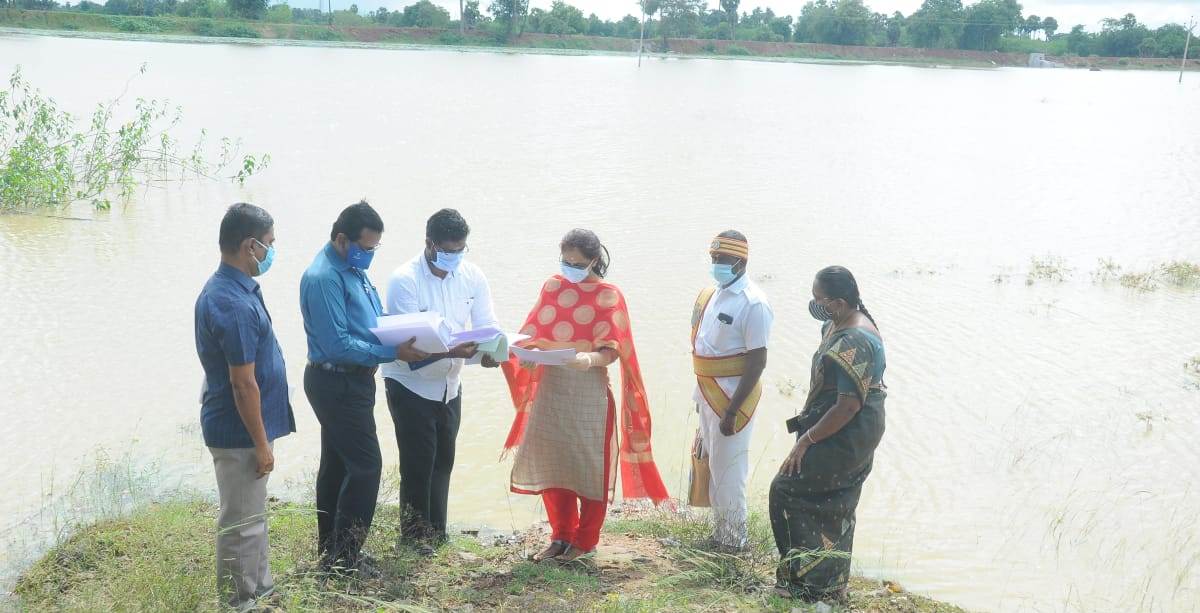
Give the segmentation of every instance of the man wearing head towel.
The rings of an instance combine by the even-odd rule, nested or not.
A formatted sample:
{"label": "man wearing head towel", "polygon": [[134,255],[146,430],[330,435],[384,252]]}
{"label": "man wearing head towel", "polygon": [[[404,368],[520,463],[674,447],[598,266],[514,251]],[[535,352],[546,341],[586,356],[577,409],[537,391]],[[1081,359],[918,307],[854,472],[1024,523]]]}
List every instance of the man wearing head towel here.
{"label": "man wearing head towel", "polygon": [[760,380],[767,361],[767,347],[773,314],[763,291],[746,276],[749,251],[746,237],[738,231],[728,230],[718,235],[709,246],[715,285],[703,289],[697,298],[692,315],[692,342],[694,371],[698,382],[694,395],[699,415],[699,452],[708,458],[710,476],[708,494],[714,526],[711,545],[715,550],[742,551],[748,542],[747,524],[746,484],[750,467],[750,446],[754,413],[762,393]]}

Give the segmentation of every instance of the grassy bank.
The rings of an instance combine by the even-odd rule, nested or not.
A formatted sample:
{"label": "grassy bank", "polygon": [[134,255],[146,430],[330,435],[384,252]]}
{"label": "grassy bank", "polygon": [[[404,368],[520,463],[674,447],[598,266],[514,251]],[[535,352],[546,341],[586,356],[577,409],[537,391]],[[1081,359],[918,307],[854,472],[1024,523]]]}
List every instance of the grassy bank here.
{"label": "grassy bank", "polygon": [[[774,558],[764,521],[755,520],[753,551],[738,558],[694,549],[707,534],[705,523],[689,516],[663,513],[613,514],[606,526],[600,550],[591,564],[570,568],[529,563],[527,557],[545,545],[546,537],[538,527],[514,536],[456,536],[432,558],[422,558],[406,547],[397,547],[398,513],[394,506],[381,507],[367,550],[378,559],[385,577],[372,581],[326,580],[314,572],[315,514],[310,507],[274,503],[271,522],[272,567],[283,596],[279,606],[288,611],[413,611],[436,610],[610,611],[711,610],[734,611],[816,611],[817,605],[803,605],[774,596],[770,590]],[[84,528],[51,550],[22,575],[15,589],[22,608],[39,611],[90,611],[107,610],[198,611],[217,610],[213,572],[214,506],[204,503],[177,502],[152,505],[126,518],[106,520]],[[895,584],[858,578],[853,581],[850,601],[831,610],[886,613],[961,613],[961,609],[907,593]]]}
{"label": "grassy bank", "polygon": [[[220,40],[309,41],[374,45],[425,45],[583,53],[636,53],[638,41],[624,38],[577,35],[524,34],[510,41],[501,41],[488,32],[445,29],[369,26],[326,26],[229,19],[188,18],[173,16],[140,17],[57,11],[8,10],[0,10],[0,27],[117,36],[122,35],[180,37],[197,37]],[[993,52],[895,47],[847,46],[803,43],[688,39],[669,39],[664,47],[662,39],[646,40],[646,52],[662,55],[793,61],[952,66],[969,67],[1026,66],[1028,52]],[[1052,57],[1068,66],[1143,69],[1178,69],[1178,60],[1147,58]],[[1200,60],[1189,60],[1189,68],[1200,69]]]}

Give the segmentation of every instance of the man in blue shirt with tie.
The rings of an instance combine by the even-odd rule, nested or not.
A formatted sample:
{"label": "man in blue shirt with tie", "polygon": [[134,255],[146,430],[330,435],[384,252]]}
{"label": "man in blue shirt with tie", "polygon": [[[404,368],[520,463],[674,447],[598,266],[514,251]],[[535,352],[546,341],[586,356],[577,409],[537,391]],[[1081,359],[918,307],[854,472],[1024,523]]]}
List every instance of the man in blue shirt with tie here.
{"label": "man in blue shirt with tie", "polygon": [[321,427],[321,457],[316,486],[316,502],[318,513],[318,551],[323,571],[376,574],[364,561],[360,551],[367,537],[374,514],[382,466],[374,416],[376,385],[374,376],[378,365],[396,360],[417,361],[427,356],[412,346],[415,338],[398,347],[382,346],[370,329],[383,312],[379,295],[365,273],[380,245],[384,224],[375,210],[364,201],[345,208],[334,224],[328,242],[303,275],[300,287],[301,308],[308,345],[308,364],[305,370],[304,389]]}
{"label": "man in blue shirt with tie", "polygon": [[269,565],[266,508],[266,483],[274,466],[273,441],[296,430],[289,399],[285,365],[259,285],[253,278],[266,273],[275,258],[273,219],[264,209],[243,202],[229,207],[220,225],[219,242],[222,263],[206,283],[195,304],[194,319],[195,344],[206,377],[202,395],[201,422],[203,436],[213,458],[220,503],[216,549],[217,585],[223,603],[241,610],[274,591]]}

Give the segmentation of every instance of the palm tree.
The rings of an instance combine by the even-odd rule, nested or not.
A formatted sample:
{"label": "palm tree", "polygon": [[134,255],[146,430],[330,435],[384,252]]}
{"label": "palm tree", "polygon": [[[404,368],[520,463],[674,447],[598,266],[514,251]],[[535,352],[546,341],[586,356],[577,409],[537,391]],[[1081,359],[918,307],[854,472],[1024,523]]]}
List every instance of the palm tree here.
{"label": "palm tree", "polygon": [[720,0],[720,7],[727,15],[731,29],[731,40],[736,40],[737,11],[741,0]]}

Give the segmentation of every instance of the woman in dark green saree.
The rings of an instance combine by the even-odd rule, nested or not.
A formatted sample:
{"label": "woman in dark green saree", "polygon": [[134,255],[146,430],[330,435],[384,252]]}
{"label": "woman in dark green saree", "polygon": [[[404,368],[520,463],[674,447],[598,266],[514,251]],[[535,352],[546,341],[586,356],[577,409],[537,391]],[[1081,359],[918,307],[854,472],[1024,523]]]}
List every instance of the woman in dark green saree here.
{"label": "woman in dark green saree", "polygon": [[813,359],[809,395],[801,414],[788,421],[788,431],[797,433],[797,442],[770,487],[770,517],[776,544],[782,558],[777,574],[777,589],[782,595],[809,600],[844,599],[849,578],[856,509],[865,480],[871,471],[874,452],[884,432],[884,401],[886,394],[882,379],[885,368],[884,348],[875,322],[863,304],[856,281],[848,269],[836,266],[823,269],[815,277],[809,309],[813,317],[824,322],[821,344]]}

